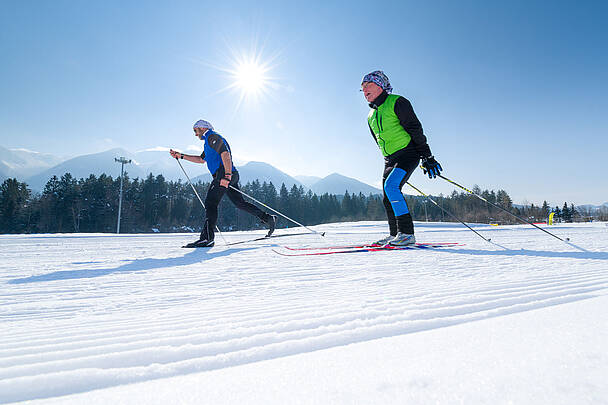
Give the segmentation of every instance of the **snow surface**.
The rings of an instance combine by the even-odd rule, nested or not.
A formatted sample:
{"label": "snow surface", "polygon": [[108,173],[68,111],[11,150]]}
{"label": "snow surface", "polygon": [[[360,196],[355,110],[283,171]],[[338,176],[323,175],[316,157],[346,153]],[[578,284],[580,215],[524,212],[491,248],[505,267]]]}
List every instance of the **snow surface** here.
{"label": "snow surface", "polygon": [[[314,229],[327,232],[325,239],[312,234],[224,247],[220,236],[212,249],[185,250],[178,247],[196,237],[190,234],[115,235],[97,234],[27,235],[0,235],[0,402],[102,404],[133,403],[286,404],[504,403],[565,404],[608,404],[608,227],[606,223],[564,224],[546,228],[563,238],[571,237],[571,246],[529,226],[474,226],[477,231],[493,239],[492,245],[458,224],[416,223],[418,242],[461,242],[466,245],[429,250],[413,250],[283,258],[272,251],[284,245],[314,247],[365,242],[383,236],[386,225],[380,221],[319,225]],[[260,231],[223,233],[228,242],[260,235]]]}

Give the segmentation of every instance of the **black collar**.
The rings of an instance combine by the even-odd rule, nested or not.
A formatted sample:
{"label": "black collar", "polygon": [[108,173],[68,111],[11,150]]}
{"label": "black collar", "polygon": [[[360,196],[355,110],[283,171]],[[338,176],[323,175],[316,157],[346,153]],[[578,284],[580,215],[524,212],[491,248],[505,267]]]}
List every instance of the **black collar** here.
{"label": "black collar", "polygon": [[385,102],[388,96],[388,93],[385,91],[383,91],[377,98],[370,103],[369,104],[370,108],[376,109]]}

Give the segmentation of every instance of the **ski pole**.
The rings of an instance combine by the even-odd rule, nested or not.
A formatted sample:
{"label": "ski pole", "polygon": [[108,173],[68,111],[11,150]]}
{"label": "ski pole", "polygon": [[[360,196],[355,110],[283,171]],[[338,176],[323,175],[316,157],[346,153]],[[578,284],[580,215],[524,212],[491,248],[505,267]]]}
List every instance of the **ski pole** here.
{"label": "ski pole", "polygon": [[[180,161],[176,157],[176,160],[181,168],[186,177],[194,192],[202,206],[206,211],[206,208],[201,198],[193,185],[191,180],[186,172],[183,167]],[[223,234],[216,225],[215,227],[224,241],[225,244],[228,245],[228,243],[224,237]]]}
{"label": "ski pole", "polygon": [[512,213],[506,209],[500,206],[489,201],[482,196],[472,191],[450,179],[443,176],[440,174],[437,176],[452,184],[471,194],[475,196],[489,204],[501,210],[522,221],[529,224],[546,233],[558,239],[563,242],[567,242],[571,239],[568,238],[565,240],[546,230],[523,218],[517,215]]}
{"label": "ski pole", "polygon": [[241,190],[230,185],[229,187],[234,190],[251,199],[266,208],[272,211],[290,221],[308,230],[312,233],[317,234],[323,237],[325,236],[325,232],[319,232],[315,231],[296,221],[290,218],[276,210],[263,203],[259,201],[253,197],[247,194]]}
{"label": "ski pole", "polygon": [[488,239],[476,231],[460,219],[453,214],[442,207],[428,195],[423,192],[414,186],[410,183],[406,181],[406,185],[407,184],[419,193],[431,201],[434,205],[438,207],[444,212],[462,224],[486,241],[494,244],[489,237]]}

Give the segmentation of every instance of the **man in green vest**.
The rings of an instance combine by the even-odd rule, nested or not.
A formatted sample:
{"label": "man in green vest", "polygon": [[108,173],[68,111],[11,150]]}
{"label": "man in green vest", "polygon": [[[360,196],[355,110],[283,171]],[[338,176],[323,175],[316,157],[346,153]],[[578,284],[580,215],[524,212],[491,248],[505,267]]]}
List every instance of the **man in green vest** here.
{"label": "man in green vest", "polygon": [[415,243],[413,221],[401,189],[418,165],[421,159],[424,172],[434,179],[442,170],[441,166],[435,159],[432,154],[420,122],[415,114],[411,104],[406,98],[392,93],[392,88],[388,78],[383,72],[378,70],[365,75],[361,85],[363,93],[371,108],[368,118],[368,124],[374,140],[377,144],[385,159],[385,166],[383,176],[383,183],[384,195],[383,201],[387,214],[390,234],[375,243],[379,245],[386,245],[403,246]]}

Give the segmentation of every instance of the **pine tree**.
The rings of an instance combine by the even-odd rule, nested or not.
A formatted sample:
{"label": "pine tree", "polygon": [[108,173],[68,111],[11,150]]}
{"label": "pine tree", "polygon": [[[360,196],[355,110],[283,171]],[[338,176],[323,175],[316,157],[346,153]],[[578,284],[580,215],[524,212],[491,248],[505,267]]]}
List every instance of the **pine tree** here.
{"label": "pine tree", "polygon": [[353,207],[352,200],[349,193],[348,194],[348,190],[346,190],[341,203],[341,215],[344,220],[352,220],[353,211]]}
{"label": "pine tree", "polygon": [[562,217],[565,223],[566,222],[572,222],[572,214],[569,209],[567,203],[565,202],[562,208]]}
{"label": "pine tree", "polygon": [[541,214],[543,218],[547,218],[550,212],[550,208],[546,200],[543,203],[541,210]]}
{"label": "pine tree", "polygon": [[574,222],[576,218],[574,218],[578,215],[580,218],[580,214],[577,212],[573,203],[572,202],[570,208],[571,218],[573,222]]}
{"label": "pine tree", "polygon": [[81,198],[77,180],[73,178],[70,173],[65,173],[59,181],[57,192],[57,210],[58,232],[68,231],[73,232],[79,232],[81,208]]}
{"label": "pine tree", "polygon": [[265,181],[262,185],[263,199],[260,201],[264,201],[268,206],[275,207],[277,206],[278,196],[277,191],[275,187],[272,182],[267,183]]}
{"label": "pine tree", "polygon": [[366,219],[373,220],[382,220],[386,218],[386,215],[382,200],[379,196],[375,196],[370,194],[367,199],[366,214]]}
{"label": "pine tree", "polygon": [[42,232],[58,232],[58,226],[57,220],[58,212],[58,208],[59,180],[57,176],[53,176],[46,184],[41,197],[41,207],[42,213],[40,221],[40,228]]}
{"label": "pine tree", "polygon": [[512,201],[510,197],[505,190],[498,190],[496,197],[498,204],[507,210],[511,210],[512,208]]}
{"label": "pine tree", "polygon": [[[282,183],[278,198],[278,203],[279,209],[277,210],[289,216],[288,212],[290,212],[291,208],[290,204],[289,193],[284,183]],[[291,224],[281,217],[278,221],[280,227],[291,226]]]}
{"label": "pine tree", "polygon": [[0,187],[0,233],[20,233],[25,231],[27,226],[27,221],[24,221],[26,217],[26,211],[27,203],[30,197],[31,193],[26,184],[18,182],[16,178],[12,178],[4,181]]}

